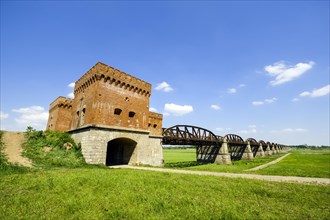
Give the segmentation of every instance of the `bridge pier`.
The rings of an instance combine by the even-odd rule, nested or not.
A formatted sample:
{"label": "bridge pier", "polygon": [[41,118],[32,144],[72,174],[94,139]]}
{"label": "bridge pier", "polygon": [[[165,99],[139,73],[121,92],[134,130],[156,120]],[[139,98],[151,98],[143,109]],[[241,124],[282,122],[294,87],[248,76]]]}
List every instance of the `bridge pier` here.
{"label": "bridge pier", "polygon": [[264,157],[265,156],[265,152],[263,151],[263,147],[261,143],[260,143],[257,153],[255,157]]}
{"label": "bridge pier", "polygon": [[273,143],[271,148],[272,154],[277,154],[278,153],[276,149],[276,147]]}
{"label": "bridge pier", "polygon": [[251,149],[250,142],[247,142],[247,144],[244,151],[241,159],[246,160],[252,160],[254,158],[253,153]]}
{"label": "bridge pier", "polygon": [[228,146],[226,138],[223,138],[223,141],[219,151],[215,160],[215,163],[220,164],[232,164],[231,159],[231,157],[229,153]]}
{"label": "bridge pier", "polygon": [[267,143],[267,147],[265,153],[266,156],[271,156],[273,154],[271,150],[270,149],[269,143]]}
{"label": "bridge pier", "polygon": [[277,144],[276,147],[277,153],[280,153],[281,151],[279,146]]}

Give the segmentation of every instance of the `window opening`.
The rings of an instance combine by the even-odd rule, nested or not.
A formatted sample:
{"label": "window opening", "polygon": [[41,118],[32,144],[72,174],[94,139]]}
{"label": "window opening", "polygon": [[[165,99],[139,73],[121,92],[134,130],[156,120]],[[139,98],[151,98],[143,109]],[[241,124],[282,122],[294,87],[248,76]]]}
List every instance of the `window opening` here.
{"label": "window opening", "polygon": [[133,118],[135,116],[135,112],[131,111],[129,113],[129,117]]}
{"label": "window opening", "polygon": [[114,114],[116,115],[120,115],[122,111],[121,109],[117,108],[114,110]]}

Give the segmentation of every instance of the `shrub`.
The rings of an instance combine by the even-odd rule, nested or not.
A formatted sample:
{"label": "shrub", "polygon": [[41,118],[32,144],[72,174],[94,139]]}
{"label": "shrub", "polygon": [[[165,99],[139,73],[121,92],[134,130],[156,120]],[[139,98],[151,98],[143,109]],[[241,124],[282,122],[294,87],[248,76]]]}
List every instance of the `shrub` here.
{"label": "shrub", "polygon": [[[56,167],[60,166],[69,167],[80,167],[86,164],[82,155],[79,147],[74,141],[68,133],[64,132],[54,131],[48,130],[44,132],[36,130],[28,126],[26,134],[26,141],[24,145],[24,155],[32,160],[36,165],[50,167],[54,166]],[[72,149],[68,149],[64,146],[72,146]]]}

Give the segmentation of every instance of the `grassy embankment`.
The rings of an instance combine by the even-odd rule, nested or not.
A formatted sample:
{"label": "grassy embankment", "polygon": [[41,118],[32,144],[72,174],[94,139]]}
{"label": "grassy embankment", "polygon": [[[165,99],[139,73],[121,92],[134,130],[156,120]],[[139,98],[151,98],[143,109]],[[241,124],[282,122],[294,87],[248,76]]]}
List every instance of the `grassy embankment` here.
{"label": "grassy embankment", "polygon": [[[31,157],[35,164],[43,164],[36,169],[29,169],[25,173],[9,172],[4,173],[0,169],[0,219],[327,219],[330,211],[330,186],[306,185],[287,183],[276,183],[254,180],[224,178],[209,176],[202,176],[162,173],[134,170],[112,169],[85,165],[84,163],[61,163],[58,154],[65,161],[66,157],[70,157],[69,153],[55,153],[56,150],[63,150],[60,144],[51,157],[41,145],[32,151],[38,154]],[[78,152],[73,152],[79,161],[79,149]],[[42,135],[41,140],[50,140]],[[55,165],[58,169],[52,169]]]}
{"label": "grassy embankment", "polygon": [[[164,157],[166,166],[174,168],[180,168],[192,170],[239,173],[253,173],[269,175],[296,176],[330,178],[330,149],[323,149],[319,150],[315,149],[303,149],[290,151],[291,154],[279,162],[271,166],[258,171],[246,171],[246,170],[269,162],[284,155],[284,153],[273,155],[269,157],[257,158],[249,161],[245,160],[236,161],[232,161],[233,165],[226,165],[208,164],[202,165],[194,163],[196,156],[195,149],[164,149]],[[197,165],[195,166],[189,166],[191,165]]]}

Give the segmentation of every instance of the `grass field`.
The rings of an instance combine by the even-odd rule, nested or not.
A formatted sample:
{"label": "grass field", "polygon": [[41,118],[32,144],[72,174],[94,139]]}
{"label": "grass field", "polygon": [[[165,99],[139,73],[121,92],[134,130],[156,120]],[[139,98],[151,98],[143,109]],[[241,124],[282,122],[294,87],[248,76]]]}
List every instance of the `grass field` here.
{"label": "grass field", "polygon": [[288,183],[276,183],[263,181],[177,174],[161,173],[145,171],[101,168],[82,168],[70,169],[61,168],[54,170],[42,170],[20,174],[1,175],[0,188],[0,219],[328,219],[330,210],[330,186],[305,185]]}
{"label": "grass field", "polygon": [[292,176],[313,177],[330,178],[330,149],[316,150],[307,149],[305,150],[294,150],[290,151],[291,155],[290,155],[276,164],[255,172],[259,174],[276,175]]}
{"label": "grass field", "polygon": [[[5,156],[1,151],[3,147],[0,134],[0,219],[165,219],[325,219],[329,219],[330,207],[330,187],[321,185],[309,185],[290,183],[281,183],[244,179],[236,179],[221,177],[152,172],[148,171],[106,168],[105,166],[93,166],[85,164],[80,158],[79,149],[67,154],[63,153],[61,147],[54,146],[53,154],[46,154],[39,149],[38,145],[42,146],[43,142],[52,143],[59,142],[53,137],[63,138],[61,134],[47,134],[31,133],[42,136],[32,145],[38,147],[29,149],[28,153],[39,166],[31,169],[9,164]],[[187,167],[184,169],[197,169],[219,171],[223,169],[227,172],[245,172],[241,170],[267,162],[281,155],[276,155],[269,158],[258,159],[251,161],[236,161],[232,166],[218,165],[213,164]],[[178,164],[195,165],[195,149],[177,150],[171,150],[164,150],[165,162],[173,165]],[[296,162],[286,163],[286,167],[292,167],[293,173],[297,173],[293,167],[298,163],[303,165],[310,155],[322,156],[324,152],[295,151],[292,155],[297,156]],[[326,156],[310,168],[309,172],[321,168],[329,155],[325,152]],[[72,164],[71,156],[75,159]]]}
{"label": "grass field", "polygon": [[165,164],[171,163],[182,162],[196,161],[196,149],[190,148],[186,148],[188,149],[163,149],[163,152]]}
{"label": "grass field", "polygon": [[330,178],[330,149],[315,150],[307,149],[294,150],[290,151],[291,154],[276,164],[258,171],[245,171],[248,169],[262,165],[284,155],[284,153],[282,153],[262,158],[256,158],[250,161],[244,160],[236,161],[232,161],[232,165],[206,164],[202,165],[191,162],[196,160],[196,153],[195,149],[165,149],[164,151],[165,165],[169,167],[204,171],[222,172],[239,173],[253,173],[269,175],[296,176]]}

